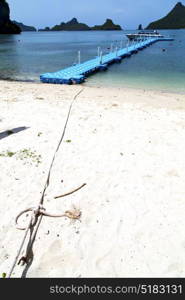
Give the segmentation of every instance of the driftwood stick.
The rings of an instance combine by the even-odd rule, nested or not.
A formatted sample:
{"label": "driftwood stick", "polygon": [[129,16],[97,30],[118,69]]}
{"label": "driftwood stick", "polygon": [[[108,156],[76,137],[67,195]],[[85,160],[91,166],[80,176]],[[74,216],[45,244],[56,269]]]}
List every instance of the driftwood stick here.
{"label": "driftwood stick", "polygon": [[53,199],[56,199],[68,196],[78,191],[84,187],[85,185],[86,187],[86,183],[84,183],[84,184],[74,190],[71,191],[71,192],[58,196],[57,196]]}

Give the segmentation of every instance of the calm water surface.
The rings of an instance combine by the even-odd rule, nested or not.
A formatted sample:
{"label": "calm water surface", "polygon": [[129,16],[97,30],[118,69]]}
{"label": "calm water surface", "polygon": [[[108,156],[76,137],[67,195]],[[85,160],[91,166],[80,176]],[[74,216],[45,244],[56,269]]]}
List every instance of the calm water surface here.
{"label": "calm water surface", "polygon": [[[82,61],[93,58],[97,55],[97,47],[101,46],[104,53],[107,53],[112,42],[115,47],[120,45],[120,39],[126,45],[127,39],[125,35],[126,31],[116,31],[106,32],[102,31],[100,32],[26,32],[19,35],[8,35],[4,36],[0,35],[0,79],[27,80],[39,81],[39,75],[43,73],[56,71],[69,66],[77,62],[77,51],[81,50]],[[159,42],[133,56],[129,59],[123,60],[121,64],[115,64],[111,66],[107,72],[99,73],[87,79],[87,85],[94,85],[128,87],[163,90],[185,93],[185,30],[169,30],[160,32],[167,36],[173,37],[176,40],[172,42]],[[165,48],[165,53],[161,50]]]}

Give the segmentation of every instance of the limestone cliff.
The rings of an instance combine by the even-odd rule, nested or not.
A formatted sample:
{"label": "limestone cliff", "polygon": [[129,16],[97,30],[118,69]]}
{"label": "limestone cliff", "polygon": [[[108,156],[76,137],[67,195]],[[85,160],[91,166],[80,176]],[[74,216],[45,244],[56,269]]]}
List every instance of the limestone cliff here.
{"label": "limestone cliff", "polygon": [[81,23],[80,24],[76,18],[74,18],[70,21],[65,23],[63,22],[59,25],[55,25],[55,26],[51,28],[47,27],[44,29],[39,29],[39,31],[80,31],[99,30],[122,30],[121,26],[119,25],[115,25],[111,19],[107,19],[105,23],[102,25],[98,25],[91,27],[90,28],[87,24]]}
{"label": "limestone cliff", "polygon": [[185,6],[180,2],[178,2],[172,10],[163,18],[154,22],[150,23],[147,28],[148,29],[180,29],[185,28]]}
{"label": "limestone cliff", "polygon": [[89,26],[83,23],[79,23],[77,19],[75,18],[72,19],[72,20],[66,23],[63,22],[59,25],[57,25],[50,29],[53,31],[63,31],[61,30],[68,31],[85,31],[90,30]]}
{"label": "limestone cliff", "polygon": [[7,4],[6,0],[0,0],[0,34],[19,34],[21,31],[21,29],[15,24],[10,20],[10,11],[8,3]]}
{"label": "limestone cliff", "polygon": [[37,31],[37,29],[35,27],[26,25],[22,23],[20,23],[16,21],[12,21],[13,23],[20,27],[21,31]]}
{"label": "limestone cliff", "polygon": [[119,25],[115,25],[111,19],[107,19],[105,23],[102,25],[97,25],[91,28],[93,30],[122,30],[121,26]]}

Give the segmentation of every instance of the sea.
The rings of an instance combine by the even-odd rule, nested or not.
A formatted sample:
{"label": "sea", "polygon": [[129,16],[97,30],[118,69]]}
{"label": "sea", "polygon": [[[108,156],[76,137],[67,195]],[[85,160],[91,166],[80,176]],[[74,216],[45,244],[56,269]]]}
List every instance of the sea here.
{"label": "sea", "polygon": [[[115,49],[122,45],[126,47],[128,40],[126,36],[127,33],[133,33],[134,31],[130,30],[128,31],[111,31],[63,32],[24,32],[20,35],[0,35],[0,79],[11,80],[39,82],[39,76],[44,73],[59,71],[78,62],[78,51],[81,51],[81,62],[94,58],[98,55],[98,46],[104,54],[108,53],[112,44]],[[143,50],[129,58],[125,59],[119,64],[114,64],[108,68],[108,71],[97,73],[92,76],[88,77],[85,84],[91,86],[139,88],[184,93],[185,91],[185,30],[162,30],[159,32],[167,37],[174,38],[174,41],[162,42],[156,43],[150,47]]]}

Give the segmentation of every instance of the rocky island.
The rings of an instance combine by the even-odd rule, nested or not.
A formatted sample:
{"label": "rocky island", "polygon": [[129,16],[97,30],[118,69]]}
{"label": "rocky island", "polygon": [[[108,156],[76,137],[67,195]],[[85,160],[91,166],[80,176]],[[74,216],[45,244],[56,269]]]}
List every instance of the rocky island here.
{"label": "rocky island", "polygon": [[8,3],[7,4],[6,0],[0,0],[0,34],[20,34],[21,32],[21,28],[15,24],[10,20],[10,9]]}
{"label": "rocky island", "polygon": [[37,29],[35,27],[26,25],[22,24],[24,23],[15,22],[17,21],[12,21],[15,25],[19,26],[22,31],[37,31]]}
{"label": "rocky island", "polygon": [[79,23],[77,19],[75,18],[74,18],[70,21],[65,23],[63,22],[59,25],[55,25],[55,26],[51,28],[47,27],[44,29],[39,29],[39,31],[81,31],[100,30],[122,30],[121,26],[119,25],[115,25],[111,19],[107,19],[103,25],[98,25],[91,27],[86,24],[82,23]]}
{"label": "rocky island", "polygon": [[68,22],[64,23],[63,21],[60,25],[56,25],[50,29],[52,30],[50,31],[64,31],[62,30],[67,31],[85,31],[90,30],[89,26],[83,23],[79,23],[77,19],[75,18],[74,18]]}
{"label": "rocky island", "polygon": [[50,31],[50,28],[48,27],[43,28],[45,29],[38,29],[39,32],[48,31]]}
{"label": "rocky island", "polygon": [[143,28],[142,24],[139,24],[138,28],[136,29],[139,30],[143,30]]}
{"label": "rocky island", "polygon": [[146,29],[180,29],[185,28],[185,6],[180,2],[178,2],[175,6],[165,17],[154,22],[150,23]]}
{"label": "rocky island", "polygon": [[91,30],[122,30],[121,26],[119,25],[115,25],[111,19],[107,19],[105,23],[102,25],[97,25],[91,28]]}

